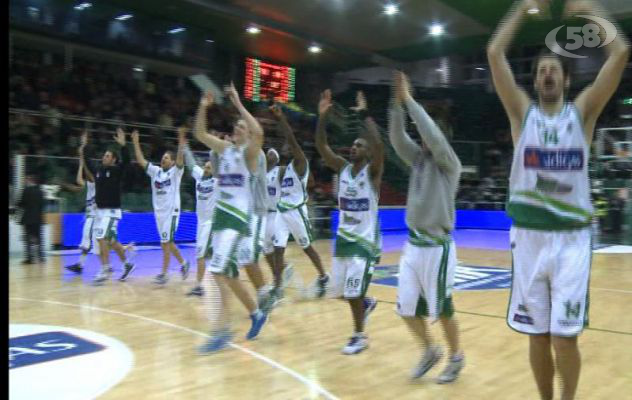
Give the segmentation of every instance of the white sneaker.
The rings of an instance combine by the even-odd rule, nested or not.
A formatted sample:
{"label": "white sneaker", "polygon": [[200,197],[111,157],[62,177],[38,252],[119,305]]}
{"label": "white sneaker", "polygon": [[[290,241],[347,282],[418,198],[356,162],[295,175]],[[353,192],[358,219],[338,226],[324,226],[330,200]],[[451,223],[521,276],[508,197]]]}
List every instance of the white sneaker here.
{"label": "white sneaker", "polygon": [[464,354],[459,354],[450,358],[449,362],[443,371],[437,379],[437,384],[444,384],[453,382],[457,379],[461,370],[464,366]]}
{"label": "white sneaker", "polygon": [[288,287],[292,280],[294,273],[294,269],[292,264],[286,264],[282,272],[281,284],[280,285],[281,289],[286,289],[284,288]]}
{"label": "white sneaker", "polygon": [[367,336],[361,333],[355,333],[350,339],[347,345],[342,349],[342,353],[346,355],[350,355],[359,353],[364,350],[368,348],[368,340]]}
{"label": "white sneaker", "polygon": [[427,373],[432,367],[436,365],[441,358],[443,354],[442,349],[438,346],[430,346],[424,353],[421,360],[412,372],[411,377],[413,379],[417,379],[421,377]]}
{"label": "white sneaker", "polygon": [[96,285],[101,285],[107,281],[110,277],[112,273],[111,267],[110,269],[102,269],[93,280],[93,284]]}

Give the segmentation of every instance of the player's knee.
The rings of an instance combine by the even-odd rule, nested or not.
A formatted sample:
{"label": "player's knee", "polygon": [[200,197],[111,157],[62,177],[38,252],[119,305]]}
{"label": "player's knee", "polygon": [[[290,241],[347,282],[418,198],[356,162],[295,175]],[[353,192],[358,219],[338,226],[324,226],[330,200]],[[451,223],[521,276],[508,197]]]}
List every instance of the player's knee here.
{"label": "player's knee", "polygon": [[576,351],[578,347],[577,336],[567,337],[555,336],[551,336],[551,342],[556,353],[563,353],[572,352]]}

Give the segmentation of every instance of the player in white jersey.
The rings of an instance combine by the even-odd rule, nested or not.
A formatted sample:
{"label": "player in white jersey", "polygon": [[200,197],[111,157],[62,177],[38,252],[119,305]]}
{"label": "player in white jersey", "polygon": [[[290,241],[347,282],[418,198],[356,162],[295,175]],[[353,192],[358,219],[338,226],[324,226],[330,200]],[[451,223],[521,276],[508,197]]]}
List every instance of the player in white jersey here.
{"label": "player in white jersey", "polygon": [[268,316],[259,308],[238,277],[238,266],[251,266],[256,263],[259,242],[257,235],[261,233],[267,195],[265,191],[265,157],[261,149],[264,138],[264,132],[257,120],[248,112],[241,102],[235,88],[232,84],[225,92],[242,117],[234,124],[233,135],[234,144],[207,133],[206,115],[208,107],[213,103],[212,93],[207,93],[202,97],[195,121],[195,137],[210,148],[217,156],[216,172],[218,183],[212,230],[213,234],[212,242],[213,254],[209,268],[219,289],[219,298],[216,302],[219,306],[212,318],[212,331],[210,340],[198,350],[202,353],[216,352],[227,347],[232,335],[230,327],[229,294],[229,287],[249,312],[252,324],[246,338],[250,340],[256,338]]}
{"label": "player in white jersey", "polygon": [[206,161],[203,167],[198,166],[184,136],[179,139],[184,142],[184,152],[185,164],[191,169],[191,176],[195,179],[196,195],[196,210],[197,222],[196,245],[197,275],[196,286],[186,295],[193,296],[203,296],[204,292],[202,286],[202,282],[205,271],[205,262],[210,259],[212,252],[211,240],[212,218],[216,199],[215,194],[216,180],[213,174],[213,168],[210,160]]}
{"label": "player in white jersey", "polygon": [[[507,212],[514,222],[510,234],[513,257],[513,279],[507,322],[512,329],[529,335],[531,368],[542,400],[554,398],[553,377],[557,372],[562,379],[562,400],[574,399],[579,377],[581,360],[577,338],[588,322],[588,288],[591,258],[590,222],[593,214],[588,174],[589,151],[597,118],[617,88],[629,57],[630,49],[621,29],[604,48],[607,58],[595,81],[578,95],[573,102],[567,102],[565,94],[570,84],[570,77],[564,60],[555,53],[542,54],[535,59],[533,66],[536,101],[532,101],[526,91],[517,85],[506,57],[510,43],[531,9],[540,8],[540,14],[548,14],[541,4],[531,0],[517,1],[488,45],[487,52],[495,87],[509,118],[515,150],[510,178]],[[568,1],[564,14],[567,18],[580,13],[614,21],[596,1]],[[597,27],[600,36],[583,34],[584,43],[604,43],[605,31]]]}
{"label": "player in white jersey", "polygon": [[315,143],[318,151],[326,165],[338,174],[339,187],[338,191],[339,223],[337,231],[332,271],[331,296],[348,300],[352,314],[354,326],[354,332],[348,343],[342,350],[343,354],[357,354],[368,347],[368,338],[364,331],[368,315],[376,308],[377,299],[365,297],[372,276],[373,268],[381,253],[380,230],[378,215],[378,198],[384,166],[384,146],[375,123],[368,115],[366,101],[362,92],[357,92],[357,106],[352,108],[364,122],[366,134],[354,141],[350,151],[350,162],[333,152],[327,143],[326,126],[332,107],[331,92],[327,89],[321,96],[318,108],[319,114]]}
{"label": "player in white jersey", "polygon": [[[85,217],[82,230],[82,239],[79,248],[81,251],[79,262],[65,267],[69,270],[76,273],[81,273],[83,269],[83,265],[88,254],[92,250],[93,254],[99,255],[99,245],[93,233],[93,228],[96,215],[96,205],[95,198],[96,190],[94,181],[94,177],[89,170],[85,169],[83,163],[83,157],[79,157],[79,166],[76,179],[76,183],[81,187],[86,187]],[[82,142],[79,151],[83,152],[87,139],[87,134],[82,135]]]}
{"label": "player in white jersey", "polygon": [[[184,171],[183,150],[183,142],[179,143],[177,154],[174,158],[173,151],[166,151],[162,157],[159,166],[153,164],[145,159],[140,145],[138,132],[133,132],[132,138],[137,163],[144,169],[151,180],[153,210],[155,217],[163,254],[162,272],[153,279],[156,284],[163,285],[168,281],[168,269],[172,253],[180,264],[182,279],[186,279],[189,271],[189,262],[184,259],[174,241],[180,215],[180,185]],[[186,128],[180,127],[177,134],[181,136],[186,132]]]}
{"label": "player in white jersey", "polygon": [[290,234],[303,249],[316,269],[318,274],[315,284],[317,297],[324,297],[329,277],[325,272],[320,256],[312,246],[312,230],[307,208],[308,197],[307,188],[307,183],[309,176],[309,164],[301,147],[295,137],[293,131],[280,107],[275,106],[270,109],[277,120],[280,130],[286,139],[292,158],[289,164],[279,173],[280,183],[280,196],[277,206],[273,244],[274,248],[274,284],[273,295],[277,300],[283,297],[283,292],[281,287],[283,271],[285,267],[284,254]]}

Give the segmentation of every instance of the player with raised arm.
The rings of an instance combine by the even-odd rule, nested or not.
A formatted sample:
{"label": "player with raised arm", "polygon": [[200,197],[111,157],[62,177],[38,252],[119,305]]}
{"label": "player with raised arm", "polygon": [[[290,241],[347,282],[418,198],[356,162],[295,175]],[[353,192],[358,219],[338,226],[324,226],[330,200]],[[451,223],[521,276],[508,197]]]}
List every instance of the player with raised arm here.
{"label": "player with raised arm", "polygon": [[82,239],[79,246],[81,253],[79,261],[77,263],[67,266],[66,269],[79,274],[83,272],[83,265],[90,250],[98,256],[99,250],[97,241],[95,237],[93,228],[95,219],[96,208],[95,197],[96,191],[94,177],[89,170],[84,167],[83,160],[83,153],[88,141],[88,136],[86,131],[81,136],[81,143],[79,149],[79,166],[76,178],[76,184],[81,187],[86,187],[86,194],[85,217],[82,230]]}
{"label": "player with raised arm", "polygon": [[[531,367],[541,399],[553,399],[553,378],[557,369],[562,381],[562,400],[574,399],[579,378],[581,359],[577,338],[588,322],[588,287],[592,256],[590,226],[594,210],[591,203],[588,164],[595,125],[600,114],[618,86],[629,57],[630,49],[622,30],[618,30],[615,38],[604,47],[607,58],[593,83],[588,86],[571,102],[565,96],[571,82],[566,61],[555,53],[543,53],[534,60],[534,86],[537,98],[533,101],[525,90],[517,85],[506,56],[512,40],[529,13],[535,9],[546,15],[548,1],[521,0],[516,2],[498,28],[487,48],[487,53],[494,85],[509,119],[515,149],[509,182],[509,199],[506,212],[514,221],[510,233],[513,261],[513,275],[507,322],[512,329],[529,335],[529,354]],[[566,1],[565,16],[586,14],[612,20],[608,14],[596,1]],[[604,40],[605,32],[601,28],[598,39]]]}
{"label": "player with raised arm", "polygon": [[210,160],[206,161],[203,167],[197,165],[195,158],[189,147],[186,137],[186,133],[183,129],[179,134],[180,145],[184,147],[184,154],[185,164],[191,171],[191,175],[194,179],[196,184],[196,214],[197,218],[196,249],[197,268],[196,285],[187,295],[192,296],[203,296],[204,292],[202,287],[202,283],[205,272],[205,264],[212,254],[211,238],[212,220],[216,197],[216,179],[214,176],[214,171]]}
{"label": "player with raised arm", "polygon": [[[150,178],[152,191],[152,203],[163,254],[162,271],[154,278],[154,283],[161,285],[167,284],[168,278],[168,271],[171,255],[175,256],[180,265],[180,269],[183,281],[188,275],[190,263],[183,258],[174,240],[180,217],[180,186],[184,171],[183,144],[179,143],[177,154],[174,158],[173,151],[166,151],[161,158],[160,166],[155,165],[145,159],[139,141],[139,133],[135,130],[132,134],[132,138],[136,160],[139,165],[147,174]],[[177,131],[182,131],[187,128],[181,127]]]}
{"label": "player with raised arm", "polygon": [[[99,252],[101,260],[101,270],[93,281],[97,285],[102,284],[109,279],[113,270],[110,264],[110,246],[117,254],[124,265],[124,270],[119,280],[124,282],[135,267],[127,258],[125,253],[127,248],[122,245],[117,239],[117,226],[122,217],[121,206],[121,186],[123,174],[129,163],[129,155],[124,132],[121,128],[117,128],[117,132],[114,138],[119,147],[118,151],[110,148],[103,153],[100,167],[94,168],[87,161],[85,152],[80,152],[80,157],[86,172],[94,176],[95,186],[96,220],[93,228],[99,244]],[[119,151],[121,155],[119,163]]]}
{"label": "player with raised arm", "polygon": [[[195,122],[195,137],[210,148],[216,156],[214,160],[218,183],[215,208],[213,213],[212,238],[213,254],[209,268],[219,288],[219,308],[212,322],[212,335],[208,342],[199,349],[202,353],[214,352],[225,348],[232,337],[228,296],[229,287],[249,312],[252,325],[245,338],[251,340],[257,337],[268,316],[259,308],[239,279],[238,266],[256,266],[256,259],[259,248],[259,236],[261,231],[267,198],[265,179],[265,156],[261,150],[264,138],[263,129],[257,121],[246,109],[241,102],[235,88],[232,84],[227,90],[228,96],[242,117],[234,124],[233,135],[234,144],[208,133],[206,119],[207,109],[214,102],[211,93],[205,94],[201,99]],[[262,282],[253,282],[259,290]]]}
{"label": "player with raised arm", "polygon": [[349,303],[353,319],[354,332],[348,343],[342,350],[343,354],[357,354],[368,347],[368,338],[365,332],[365,326],[369,315],[377,305],[376,299],[365,297],[371,278],[374,266],[381,253],[381,235],[378,214],[379,193],[384,166],[384,146],[375,123],[368,114],[365,96],[358,91],[355,110],[364,122],[366,134],[354,140],[350,153],[349,162],[332,151],[327,142],[326,126],[332,110],[331,92],[327,89],[322,95],[318,106],[319,116],[315,142],[317,150],[327,166],[335,171],[339,178],[338,201],[340,215],[336,238],[332,271],[331,296],[346,299]]}
{"label": "player with raised arm", "polygon": [[[406,209],[406,224],[409,230],[409,238],[404,247],[399,266],[397,302],[397,311],[404,320],[412,333],[425,349],[420,361],[413,371],[412,378],[416,379],[426,374],[441,359],[442,351],[428,330],[427,319],[431,322],[440,321],[448,343],[450,356],[447,366],[437,379],[437,383],[448,383],[456,380],[464,364],[464,356],[459,343],[459,333],[452,298],[452,291],[457,260],[455,244],[451,236],[455,221],[455,200],[461,172],[461,163],[444,134],[421,106],[413,99],[408,79],[402,72],[395,72],[393,102],[389,117],[389,138],[397,154],[412,169],[409,179]],[[422,147],[415,143],[405,132],[404,105],[411,117],[421,138]]]}

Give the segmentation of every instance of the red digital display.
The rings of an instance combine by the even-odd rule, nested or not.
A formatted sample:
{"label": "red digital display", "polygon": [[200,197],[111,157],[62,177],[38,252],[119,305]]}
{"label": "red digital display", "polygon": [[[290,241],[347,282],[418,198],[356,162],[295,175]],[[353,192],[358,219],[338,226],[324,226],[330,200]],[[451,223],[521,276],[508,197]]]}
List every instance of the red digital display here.
{"label": "red digital display", "polygon": [[252,58],[246,58],[246,71],[244,91],[245,98],[252,101],[273,100],[279,102],[286,103],[294,99],[295,81],[295,69],[290,67],[282,66],[268,63]]}

